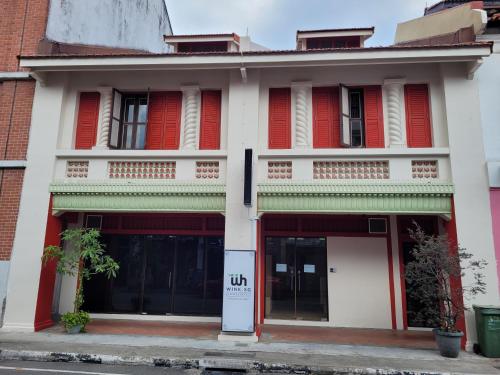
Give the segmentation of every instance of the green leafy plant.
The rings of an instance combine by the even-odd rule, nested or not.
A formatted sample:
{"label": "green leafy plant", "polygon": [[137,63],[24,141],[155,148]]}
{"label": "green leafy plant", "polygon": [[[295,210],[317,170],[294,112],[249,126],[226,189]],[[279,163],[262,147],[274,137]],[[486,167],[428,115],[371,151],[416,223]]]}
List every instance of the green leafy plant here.
{"label": "green leafy plant", "polygon": [[[436,327],[445,332],[458,332],[457,325],[458,319],[462,317],[467,308],[464,303],[464,298],[468,299],[480,294],[484,294],[486,286],[482,272],[487,263],[483,260],[474,260],[472,254],[450,241],[446,235],[427,235],[418,224],[414,222],[414,229],[409,229],[410,236],[416,243],[412,251],[413,259],[405,266],[405,275],[407,282],[412,285],[409,292],[412,297],[419,301],[421,305],[419,311],[413,312],[416,316],[431,326]],[[467,271],[473,275],[473,281],[470,285],[459,287],[458,281]]]}
{"label": "green leafy plant", "polygon": [[90,321],[90,317],[88,313],[84,311],[81,311],[77,312],[68,312],[62,315],[61,320],[63,323],[66,329],[68,330],[74,327],[81,326],[81,331],[84,331],[85,327]]}
{"label": "green leafy plant", "polygon": [[90,320],[89,314],[80,310],[84,302],[83,289],[84,281],[90,279],[93,275],[100,274],[104,274],[109,278],[115,278],[119,269],[119,264],[109,256],[105,254],[104,246],[100,241],[100,232],[95,229],[67,229],[61,233],[61,238],[63,242],[69,244],[68,249],[65,250],[59,246],[49,246],[45,248],[42,258],[44,264],[50,261],[57,261],[56,271],[60,274],[79,278],[77,279],[77,288],[74,303],[74,311],[63,315],[62,320],[66,328],[70,328],[79,325],[85,326]]}

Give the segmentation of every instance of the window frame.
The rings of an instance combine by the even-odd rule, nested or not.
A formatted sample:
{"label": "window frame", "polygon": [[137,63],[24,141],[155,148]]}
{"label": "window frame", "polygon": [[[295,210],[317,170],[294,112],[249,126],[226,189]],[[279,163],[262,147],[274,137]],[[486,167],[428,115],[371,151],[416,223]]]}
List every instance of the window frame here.
{"label": "window frame", "polygon": [[[127,92],[123,92],[113,88],[112,103],[112,112],[110,118],[110,127],[108,143],[109,148],[113,149],[128,150],[143,150],[147,148],[147,138],[150,95],[149,88],[147,91]],[[126,101],[131,98],[135,99],[134,107],[133,122],[125,121],[126,109]],[[144,144],[142,148],[135,147],[137,140],[137,128],[140,126],[144,126]],[[138,122],[140,101],[140,100],[146,99],[146,104],[145,122]],[[126,131],[125,126],[133,126],[133,130],[131,142],[132,147],[126,147]],[[112,146],[113,127],[113,121],[119,121],[118,129],[117,144]],[[116,92],[120,95],[120,103],[119,118],[116,117],[114,109]]]}
{"label": "window frame", "polygon": [[[347,86],[339,83],[339,105],[340,127],[340,142],[342,147],[347,148],[366,148],[366,121],[364,111],[364,87],[360,86]],[[353,129],[352,125],[353,121],[360,121],[361,125],[361,144],[353,147],[353,134],[352,136]],[[352,113],[352,93],[356,93],[357,91],[360,95],[359,109],[360,117],[353,119],[351,115]],[[348,121],[349,135],[348,139],[346,138],[345,133],[346,121]],[[344,92],[347,92],[347,98],[344,97]],[[346,109],[344,104],[347,104],[348,108]]]}

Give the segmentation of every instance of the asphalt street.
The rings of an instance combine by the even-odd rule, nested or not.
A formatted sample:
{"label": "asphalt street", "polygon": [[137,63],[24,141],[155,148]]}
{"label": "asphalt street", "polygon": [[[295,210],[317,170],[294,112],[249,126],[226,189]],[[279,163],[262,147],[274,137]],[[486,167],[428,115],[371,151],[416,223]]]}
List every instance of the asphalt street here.
{"label": "asphalt street", "polygon": [[199,370],[189,370],[142,366],[122,366],[74,363],[46,362],[20,361],[0,361],[0,375],[15,374],[17,375],[24,374],[28,375],[33,374],[41,374],[48,375],[52,374],[71,375],[150,375],[155,375],[159,374],[168,375],[200,375],[203,373]]}

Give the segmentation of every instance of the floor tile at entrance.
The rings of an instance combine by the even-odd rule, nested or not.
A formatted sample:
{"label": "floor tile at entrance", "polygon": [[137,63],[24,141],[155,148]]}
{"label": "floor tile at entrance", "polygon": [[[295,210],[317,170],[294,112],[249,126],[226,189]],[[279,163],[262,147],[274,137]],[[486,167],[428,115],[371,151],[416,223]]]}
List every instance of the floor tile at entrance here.
{"label": "floor tile at entrance", "polygon": [[[91,334],[113,334],[153,336],[180,337],[217,340],[217,336],[220,332],[220,323],[206,323],[174,322],[145,321],[127,320],[117,320],[93,319],[87,326],[86,331]],[[61,332],[64,330],[60,325],[47,329],[46,332]]]}
{"label": "floor tile at entrance", "polygon": [[262,331],[261,342],[305,342],[331,344],[358,345],[392,347],[419,349],[436,349],[434,338],[432,332],[424,331],[412,331],[372,329],[338,328],[290,326],[264,325]]}

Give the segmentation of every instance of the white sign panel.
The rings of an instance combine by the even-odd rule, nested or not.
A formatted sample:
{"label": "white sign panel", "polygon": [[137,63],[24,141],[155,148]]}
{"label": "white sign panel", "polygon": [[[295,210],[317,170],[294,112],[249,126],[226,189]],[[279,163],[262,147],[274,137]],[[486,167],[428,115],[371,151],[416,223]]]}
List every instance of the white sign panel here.
{"label": "white sign panel", "polygon": [[255,291],[255,251],[247,251],[225,250],[224,271],[223,310],[222,319],[222,331],[227,332],[237,332],[254,333],[254,313]]}

